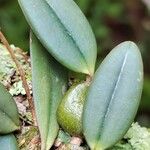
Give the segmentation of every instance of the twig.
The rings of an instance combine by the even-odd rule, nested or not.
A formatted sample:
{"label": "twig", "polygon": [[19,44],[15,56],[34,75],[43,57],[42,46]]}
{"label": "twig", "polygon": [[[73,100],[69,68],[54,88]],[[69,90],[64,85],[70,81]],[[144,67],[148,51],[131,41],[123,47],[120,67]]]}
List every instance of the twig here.
{"label": "twig", "polygon": [[8,42],[2,32],[0,30],[0,38],[1,42],[2,42],[9,52],[11,56],[11,57],[16,65],[17,68],[22,80],[24,88],[26,92],[28,103],[29,101],[29,106],[31,110],[32,115],[34,123],[35,124],[36,124],[35,113],[34,105],[31,94],[30,95],[30,90],[26,80],[24,71],[18,61],[14,53],[12,48],[10,46]]}

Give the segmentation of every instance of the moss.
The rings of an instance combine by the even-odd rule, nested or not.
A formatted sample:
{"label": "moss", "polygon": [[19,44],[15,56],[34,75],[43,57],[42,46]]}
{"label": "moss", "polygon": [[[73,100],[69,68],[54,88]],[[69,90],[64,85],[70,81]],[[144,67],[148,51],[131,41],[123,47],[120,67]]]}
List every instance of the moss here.
{"label": "moss", "polygon": [[150,148],[150,130],[144,127],[142,127],[137,123],[133,123],[131,127],[128,131],[127,133],[122,140],[118,143],[112,148],[109,150],[149,150]]}

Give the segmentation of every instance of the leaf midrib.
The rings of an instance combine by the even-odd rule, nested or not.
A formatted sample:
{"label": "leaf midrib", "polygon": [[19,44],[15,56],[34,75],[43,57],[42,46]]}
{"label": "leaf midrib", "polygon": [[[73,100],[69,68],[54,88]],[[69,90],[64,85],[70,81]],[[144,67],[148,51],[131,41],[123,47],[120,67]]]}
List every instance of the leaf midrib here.
{"label": "leaf midrib", "polygon": [[[102,131],[104,127],[106,118],[107,118],[110,108],[111,105],[115,96],[116,92],[118,88],[118,85],[120,81],[122,75],[126,62],[128,54],[128,50],[125,54],[125,57],[124,57],[122,65],[121,65],[119,74],[117,80],[116,80],[114,89],[111,95],[110,101],[109,102],[107,106],[107,108],[105,112],[105,115],[104,115],[102,123],[100,127],[99,131]],[[98,138],[96,139],[98,139],[96,145],[95,144],[95,149],[96,149],[98,142],[100,139],[102,134],[99,134]]]}
{"label": "leaf midrib", "polygon": [[[65,32],[70,38],[73,42],[78,50],[78,51],[80,54],[80,55],[84,61],[87,68],[87,69],[89,69],[88,64],[84,55],[82,52],[81,50],[80,52],[80,49],[77,43],[71,35],[73,34],[65,27],[65,26],[61,20],[58,16],[56,12],[54,10],[49,4],[47,1],[48,0],[45,0],[46,4],[49,6],[53,13],[59,21],[60,23],[63,27]],[[89,72],[90,74],[90,71],[88,70]]]}

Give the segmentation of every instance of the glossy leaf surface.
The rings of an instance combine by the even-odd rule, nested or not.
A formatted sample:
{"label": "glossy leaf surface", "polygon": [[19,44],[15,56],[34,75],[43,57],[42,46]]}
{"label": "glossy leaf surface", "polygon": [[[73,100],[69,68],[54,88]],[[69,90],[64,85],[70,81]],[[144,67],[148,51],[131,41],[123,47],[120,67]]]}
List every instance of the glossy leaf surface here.
{"label": "glossy leaf surface", "polygon": [[56,112],[58,105],[60,102],[64,93],[66,87],[67,79],[67,71],[51,57],[49,53],[44,49],[36,38],[35,38],[33,34],[31,38],[30,48],[31,54],[32,74],[33,93],[35,106],[37,120],[40,132],[42,143],[42,150],[49,150],[53,143],[57,135],[59,127],[58,126],[56,118]]}
{"label": "glossy leaf surface", "polygon": [[98,69],[95,75],[92,83],[89,89],[86,103],[85,104],[83,118],[83,128],[85,137],[91,149],[96,150],[102,150],[112,146],[113,145],[124,136],[133,121],[137,111],[140,101],[143,82],[143,68],[141,56],[138,47],[132,42],[128,41],[122,43],[113,49],[110,53],[104,60]]}
{"label": "glossy leaf surface", "polygon": [[14,131],[18,129],[19,129],[19,119],[18,110],[15,102],[10,94],[0,82],[0,134],[6,134]]}
{"label": "glossy leaf surface", "polygon": [[15,136],[13,134],[9,134],[7,135],[0,135],[0,149],[3,150],[19,150]]}
{"label": "glossy leaf surface", "polygon": [[23,11],[26,18],[32,29],[38,38],[44,46],[59,62],[75,72],[79,72],[93,75],[94,72],[97,49],[95,38],[88,22],[83,14],[73,0],[29,0],[31,1],[23,0],[19,0],[19,3]]}
{"label": "glossy leaf surface", "polygon": [[82,82],[84,83],[79,83],[72,86],[70,88],[65,94],[65,95],[62,100],[58,108],[57,113],[57,118],[58,122],[64,130],[70,134],[70,135],[77,136],[81,136],[82,134],[82,120],[83,106],[84,104],[87,91],[89,85],[85,82],[86,83]]}

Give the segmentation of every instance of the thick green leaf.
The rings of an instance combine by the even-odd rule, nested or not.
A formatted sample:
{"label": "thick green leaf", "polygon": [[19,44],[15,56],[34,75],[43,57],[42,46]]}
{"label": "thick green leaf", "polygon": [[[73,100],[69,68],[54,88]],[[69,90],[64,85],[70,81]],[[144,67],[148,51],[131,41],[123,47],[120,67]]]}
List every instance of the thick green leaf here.
{"label": "thick green leaf", "polygon": [[2,84],[0,82],[0,134],[6,134],[14,131],[18,129],[19,129],[19,117],[17,107],[12,97]]}
{"label": "thick green leaf", "polygon": [[60,102],[65,91],[66,86],[67,82],[67,73],[65,69],[52,58],[48,52],[44,49],[36,38],[32,35],[31,44],[30,43],[31,57],[32,71],[33,91],[34,101],[35,105],[36,115],[40,132],[41,136],[42,144],[42,150],[49,150],[53,143],[57,135],[59,127],[58,126],[56,117],[56,113],[58,105]]}
{"label": "thick green leaf", "polygon": [[15,136],[12,134],[8,134],[10,135],[1,135],[0,138],[0,149],[3,150],[19,150]]}
{"label": "thick green leaf", "polygon": [[101,150],[110,147],[115,144],[118,140],[122,138],[127,131],[133,121],[137,111],[140,101],[143,82],[143,68],[141,56],[138,47],[132,42],[128,41],[122,43],[113,49],[108,56],[107,56],[98,69],[95,75],[92,83],[90,87],[84,109],[83,120],[83,128],[85,137],[91,149],[97,150]]}
{"label": "thick green leaf", "polygon": [[61,63],[73,71],[78,72],[89,74],[93,74],[94,70],[97,50],[95,38],[88,22],[83,14],[73,0],[29,0],[31,1],[23,0],[19,0],[19,3],[29,24],[36,35],[41,42],[54,57]]}

